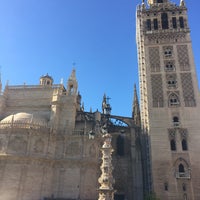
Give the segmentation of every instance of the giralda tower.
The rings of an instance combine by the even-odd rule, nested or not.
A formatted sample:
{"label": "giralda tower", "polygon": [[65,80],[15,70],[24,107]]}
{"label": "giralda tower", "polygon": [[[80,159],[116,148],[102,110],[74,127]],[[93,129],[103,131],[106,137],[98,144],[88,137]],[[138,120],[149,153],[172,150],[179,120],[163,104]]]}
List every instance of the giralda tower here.
{"label": "giralda tower", "polygon": [[137,9],[137,41],[140,87],[141,109],[141,120],[143,132],[147,139],[145,146],[146,149],[144,159],[144,164],[149,170],[145,171],[144,176],[146,190],[155,192],[158,197],[163,200],[200,200],[200,99],[192,48],[189,25],[188,24],[187,8],[184,0],[181,0],[179,6],[167,0],[148,0],[147,5],[143,0]]}

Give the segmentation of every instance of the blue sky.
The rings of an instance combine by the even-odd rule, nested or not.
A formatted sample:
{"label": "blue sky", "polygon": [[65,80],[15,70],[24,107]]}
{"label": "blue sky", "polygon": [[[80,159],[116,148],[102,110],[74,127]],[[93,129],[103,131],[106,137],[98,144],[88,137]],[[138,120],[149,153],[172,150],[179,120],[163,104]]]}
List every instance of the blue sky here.
{"label": "blue sky", "polygon": [[[39,84],[39,77],[47,73],[54,78],[54,83],[60,83],[62,77],[65,85],[75,63],[76,72],[79,85],[79,90],[87,112],[91,107],[94,112],[97,109],[101,110],[101,103],[104,92],[111,98],[112,114],[119,115],[131,116],[133,93],[133,86],[135,82],[138,86],[137,57],[135,35],[135,17],[136,7],[142,0],[57,0],[0,0],[0,62],[3,85],[9,80],[9,85],[34,84]],[[198,19],[198,9],[200,6],[200,2],[195,0],[185,0],[188,9],[195,61],[198,72],[200,75],[200,58],[199,54],[200,36],[200,31]],[[179,0],[172,1],[179,4]]]}

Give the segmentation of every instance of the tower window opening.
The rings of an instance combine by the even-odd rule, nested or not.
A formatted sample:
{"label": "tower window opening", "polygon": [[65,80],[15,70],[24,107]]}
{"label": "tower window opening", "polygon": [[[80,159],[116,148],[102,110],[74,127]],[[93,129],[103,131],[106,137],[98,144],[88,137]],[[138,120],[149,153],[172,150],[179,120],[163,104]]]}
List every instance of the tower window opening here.
{"label": "tower window opening", "polygon": [[183,151],[187,151],[188,149],[187,141],[188,140],[184,139],[182,141],[182,149]]}
{"label": "tower window opening", "polygon": [[183,191],[186,191],[186,184],[184,183],[183,182],[182,187]]}
{"label": "tower window opening", "polygon": [[69,89],[69,91],[70,89],[69,94],[73,94],[74,90],[74,88],[72,84]]}
{"label": "tower window opening", "polygon": [[175,88],[176,86],[177,81],[172,79],[173,80],[169,80],[167,81],[168,87],[169,88]]}
{"label": "tower window opening", "polygon": [[173,116],[173,125],[175,126],[179,126],[179,122],[180,124],[179,119],[176,115],[174,118]]}
{"label": "tower window opening", "polygon": [[157,3],[163,3],[163,0],[157,0]]}
{"label": "tower window opening", "polygon": [[154,26],[154,30],[158,30],[158,21],[159,20],[155,19],[153,21]]}
{"label": "tower window opening", "polygon": [[173,139],[171,139],[170,143],[171,151],[176,151],[176,141]]}
{"label": "tower window opening", "polygon": [[179,104],[179,100],[177,95],[175,94],[171,94],[169,98],[169,106],[173,106],[171,107],[175,106],[178,106]]}
{"label": "tower window opening", "polygon": [[167,13],[162,13],[161,17],[162,25],[162,29],[168,29],[169,28],[168,23],[168,17]]}
{"label": "tower window opening", "polygon": [[151,19],[147,19],[146,24],[147,31],[151,31]]}
{"label": "tower window opening", "polygon": [[177,24],[176,17],[172,17],[172,26],[175,30],[177,28]]}
{"label": "tower window opening", "polygon": [[179,173],[185,173],[184,165],[183,164],[179,164],[179,168],[177,169],[179,169]]}
{"label": "tower window opening", "polygon": [[176,178],[186,179],[190,179],[191,175],[190,168],[187,167],[187,169],[184,168],[188,165],[186,164],[187,163],[183,164],[184,161],[180,163],[179,164],[177,167]]}
{"label": "tower window opening", "polygon": [[168,183],[164,183],[164,190],[167,191],[168,191]]}
{"label": "tower window opening", "polygon": [[180,28],[184,28],[184,21],[183,17],[179,17],[179,20]]}
{"label": "tower window opening", "polygon": [[171,57],[172,55],[172,49],[170,48],[166,48],[164,52],[165,57]]}
{"label": "tower window opening", "polygon": [[165,70],[168,71],[174,71],[175,69],[175,67],[173,63],[171,62],[167,62],[165,66]]}

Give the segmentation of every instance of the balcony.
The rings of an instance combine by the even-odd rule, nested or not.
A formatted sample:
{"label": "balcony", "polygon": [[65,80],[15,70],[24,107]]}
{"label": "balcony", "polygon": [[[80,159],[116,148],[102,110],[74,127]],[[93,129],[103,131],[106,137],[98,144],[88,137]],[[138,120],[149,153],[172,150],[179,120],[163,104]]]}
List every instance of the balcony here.
{"label": "balcony", "polygon": [[190,179],[191,177],[191,170],[189,169],[184,172],[176,172],[175,174],[177,179]]}

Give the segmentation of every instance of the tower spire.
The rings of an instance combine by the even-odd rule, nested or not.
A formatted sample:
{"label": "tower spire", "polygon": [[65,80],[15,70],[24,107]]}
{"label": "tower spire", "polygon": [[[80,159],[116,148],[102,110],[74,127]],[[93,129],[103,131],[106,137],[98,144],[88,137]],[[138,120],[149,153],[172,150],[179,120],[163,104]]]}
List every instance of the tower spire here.
{"label": "tower spire", "polygon": [[132,116],[137,126],[138,125],[140,126],[141,121],[140,120],[140,111],[138,98],[137,93],[136,84],[134,84],[134,98],[133,103]]}
{"label": "tower spire", "polygon": [[180,0],[180,6],[185,6],[185,1],[184,0]]}
{"label": "tower spire", "polygon": [[68,80],[67,85],[67,90],[69,95],[76,95],[77,93],[78,85],[76,77],[76,73],[75,69],[73,69],[71,74]]}
{"label": "tower spire", "polygon": [[102,104],[102,108],[103,114],[110,115],[111,113],[111,109],[112,109],[109,102],[110,98],[105,95],[107,94],[104,94]]}

